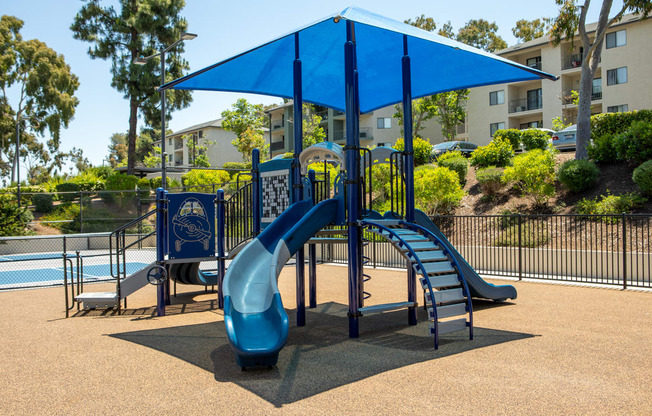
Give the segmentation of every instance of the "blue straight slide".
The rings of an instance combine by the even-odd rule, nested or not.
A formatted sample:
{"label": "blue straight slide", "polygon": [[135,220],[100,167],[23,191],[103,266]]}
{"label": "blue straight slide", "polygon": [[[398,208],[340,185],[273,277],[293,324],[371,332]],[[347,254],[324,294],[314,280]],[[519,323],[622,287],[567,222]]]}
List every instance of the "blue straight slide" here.
{"label": "blue straight slide", "polygon": [[312,207],[311,201],[302,201],[293,204],[277,218],[256,238],[252,241],[237,255],[228,268],[224,281],[224,317],[228,341],[235,352],[238,365],[243,368],[262,365],[267,366],[275,365],[278,359],[278,354],[285,344],[288,336],[288,317],[282,303],[277,284],[277,278],[286,263],[317,231],[336,220],[339,199],[328,199]]}
{"label": "blue straight slide", "polygon": [[415,223],[427,229],[440,239],[457,261],[466,280],[472,297],[503,301],[507,299],[516,299],[517,295],[516,289],[510,285],[494,285],[487,282],[480,277],[477,273],[459,253],[439,229],[424,212],[416,209],[415,216]]}

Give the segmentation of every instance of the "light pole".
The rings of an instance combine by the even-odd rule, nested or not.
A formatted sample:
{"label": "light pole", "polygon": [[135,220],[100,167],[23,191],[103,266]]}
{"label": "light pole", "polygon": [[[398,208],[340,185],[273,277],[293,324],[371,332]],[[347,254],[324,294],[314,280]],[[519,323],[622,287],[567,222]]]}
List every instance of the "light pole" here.
{"label": "light pole", "polygon": [[[197,37],[198,35],[186,32],[182,32],[180,39],[179,39],[167,47],[161,49],[159,53],[146,57],[140,57],[133,60],[134,64],[143,65],[148,61],[153,58],[160,56],[161,68],[161,85],[165,84],[165,54],[185,40],[191,40]],[[166,190],[166,144],[165,121],[165,100],[166,96],[165,90],[160,90],[161,100],[161,179],[162,177],[161,187]]]}
{"label": "light pole", "polygon": [[16,168],[17,190],[17,199],[18,207],[22,206],[21,205],[21,201],[20,178],[20,156],[19,152],[20,148],[20,124],[21,116],[19,113],[16,118],[16,151],[15,149],[16,157]]}

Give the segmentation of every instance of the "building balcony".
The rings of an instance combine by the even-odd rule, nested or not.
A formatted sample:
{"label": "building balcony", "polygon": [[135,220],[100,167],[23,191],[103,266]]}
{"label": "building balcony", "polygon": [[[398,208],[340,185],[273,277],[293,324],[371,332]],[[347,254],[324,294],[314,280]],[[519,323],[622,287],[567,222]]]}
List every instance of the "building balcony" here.
{"label": "building balcony", "polygon": [[564,70],[581,67],[582,63],[582,55],[580,54],[574,54],[572,55],[562,56],[562,70]]}
{"label": "building balcony", "polygon": [[542,102],[542,97],[537,97],[533,99],[524,98],[520,99],[509,100],[509,107],[508,112],[510,113],[521,112],[540,109],[543,107]]}
{"label": "building balcony", "polygon": [[272,126],[272,131],[278,130],[284,128],[285,125],[284,120],[272,120],[271,124]]}
{"label": "building balcony", "polygon": [[[368,127],[363,127],[365,128],[360,128],[359,135],[359,140],[373,140],[373,132],[372,128]],[[346,130],[335,130],[333,135],[333,139],[335,142],[340,141],[346,141]]]}
{"label": "building balcony", "polygon": [[[579,95],[579,90],[567,90],[562,92],[562,104],[567,105],[574,104],[573,99],[573,92]],[[594,88],[591,95],[591,100],[602,100],[602,92],[601,88]]]}
{"label": "building balcony", "polygon": [[175,139],[174,144],[174,150],[184,149],[183,148],[183,140],[180,139],[178,140]]}
{"label": "building balcony", "polygon": [[324,122],[328,120],[328,110],[321,110],[323,111],[318,111],[314,114],[317,116],[321,117],[321,121]]}
{"label": "building balcony", "polygon": [[285,145],[284,141],[280,141],[276,142],[272,142],[270,145],[270,151],[274,151],[283,150]]}

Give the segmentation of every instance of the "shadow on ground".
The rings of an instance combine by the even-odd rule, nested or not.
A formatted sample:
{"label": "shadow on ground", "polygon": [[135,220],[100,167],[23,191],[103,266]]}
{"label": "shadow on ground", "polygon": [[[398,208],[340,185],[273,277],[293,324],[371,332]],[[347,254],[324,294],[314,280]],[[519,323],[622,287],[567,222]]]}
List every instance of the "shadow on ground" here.
{"label": "shadow on ground", "polygon": [[294,317],[296,311],[288,311],[291,321],[288,342],[280,354],[278,365],[273,369],[249,369],[243,372],[236,364],[234,355],[228,343],[223,322],[114,334],[110,336],[152,348],[164,352],[215,374],[217,382],[232,382],[248,390],[278,407],[394,369],[500,343],[533,337],[529,334],[495,330],[475,327],[474,341],[468,341],[468,332],[443,335],[439,350],[435,351],[432,336],[427,336],[428,326],[424,310],[420,309],[420,323],[416,326],[407,326],[407,311],[401,311],[360,318],[361,331],[359,339],[348,339],[347,305],[327,303],[307,311],[307,326],[299,328],[295,326]]}

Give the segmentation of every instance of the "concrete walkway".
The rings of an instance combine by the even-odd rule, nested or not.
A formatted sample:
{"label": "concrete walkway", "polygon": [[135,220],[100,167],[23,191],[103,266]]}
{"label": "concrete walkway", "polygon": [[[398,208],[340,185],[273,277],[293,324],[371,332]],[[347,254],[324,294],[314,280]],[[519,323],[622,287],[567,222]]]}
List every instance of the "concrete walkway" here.
{"label": "concrete walkway", "polygon": [[[294,327],[294,268],[286,268],[279,281],[284,304],[291,316],[290,337],[274,370],[240,370],[226,340],[221,310],[216,309],[216,295],[197,292],[178,295],[165,318],[154,317],[155,290],[151,286],[132,296],[125,315],[98,311],[76,313],[72,318],[64,319],[62,288],[32,290],[0,293],[0,414],[123,414],[239,414],[344,415],[417,414],[546,414],[652,414],[652,293],[534,283],[516,282],[518,300],[499,305],[488,302],[474,301],[476,333],[474,342],[464,334],[443,336],[439,351],[434,351],[422,308],[418,326],[408,328],[406,311],[361,318],[361,338],[348,339],[346,267],[318,266],[318,308],[308,311],[306,327]],[[406,293],[405,272],[371,270],[372,280],[367,286],[374,303],[402,301]],[[94,285],[91,290],[112,290],[108,285]]]}

